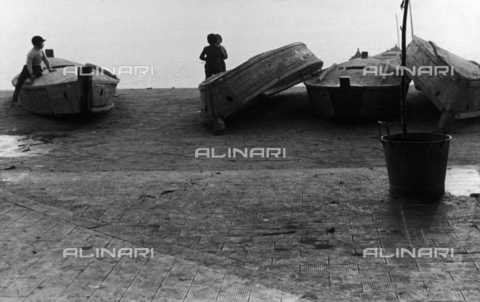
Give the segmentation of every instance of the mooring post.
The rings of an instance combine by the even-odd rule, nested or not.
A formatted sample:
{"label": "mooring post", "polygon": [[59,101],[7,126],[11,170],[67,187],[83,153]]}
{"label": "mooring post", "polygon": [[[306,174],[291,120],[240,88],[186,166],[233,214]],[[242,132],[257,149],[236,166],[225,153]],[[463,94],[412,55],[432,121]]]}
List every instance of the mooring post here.
{"label": "mooring post", "polygon": [[54,50],[52,49],[45,49],[45,54],[47,57],[48,58],[53,58],[54,56]]}
{"label": "mooring post", "polygon": [[340,89],[343,90],[349,90],[351,87],[350,76],[340,76],[339,79],[340,85]]}
{"label": "mooring post", "polygon": [[208,90],[207,105],[208,105],[210,112],[211,115],[214,135],[219,135],[224,132],[226,128],[224,118],[218,115],[215,107],[215,103],[213,99],[212,98],[211,88],[207,86]]}
{"label": "mooring post", "polygon": [[83,82],[83,91],[81,103],[81,112],[87,113],[86,112],[91,112],[92,90],[92,68],[93,67],[89,66],[78,67],[78,79]]}

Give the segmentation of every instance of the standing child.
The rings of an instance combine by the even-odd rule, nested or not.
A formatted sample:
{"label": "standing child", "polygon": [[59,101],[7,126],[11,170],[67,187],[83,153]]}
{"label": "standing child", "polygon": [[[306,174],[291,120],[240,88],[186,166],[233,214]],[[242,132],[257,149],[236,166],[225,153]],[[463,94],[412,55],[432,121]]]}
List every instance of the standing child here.
{"label": "standing child", "polygon": [[200,59],[203,61],[206,61],[205,66],[205,70],[206,78],[210,77],[221,72],[222,68],[221,61],[225,59],[226,55],[222,49],[217,43],[217,38],[214,34],[210,34],[206,37],[209,44],[210,45],[205,47],[200,55]]}
{"label": "standing child", "polygon": [[225,55],[225,58],[222,60],[221,61],[222,68],[221,71],[226,71],[226,65],[224,59],[225,61],[228,57],[227,51],[226,50],[221,44],[223,40],[221,36],[218,34],[216,34],[217,40],[217,45],[219,45],[222,49]]}
{"label": "standing child", "polygon": [[53,72],[49,62],[43,50],[45,40],[39,36],[34,36],[31,41],[34,47],[31,49],[27,55],[26,66],[25,64],[23,68],[15,86],[15,90],[13,95],[12,102],[17,102],[19,93],[25,81],[29,78],[33,80],[41,76],[42,76],[42,72],[41,63],[43,61],[50,72]]}

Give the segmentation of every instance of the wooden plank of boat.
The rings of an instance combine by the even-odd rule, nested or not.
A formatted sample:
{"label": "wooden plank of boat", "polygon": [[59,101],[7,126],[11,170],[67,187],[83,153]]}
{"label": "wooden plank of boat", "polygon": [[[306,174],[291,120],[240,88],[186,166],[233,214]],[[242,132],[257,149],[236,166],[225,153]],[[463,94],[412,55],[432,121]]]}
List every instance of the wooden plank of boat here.
{"label": "wooden plank of boat", "polygon": [[[113,108],[114,104],[113,100],[115,95],[116,87],[119,82],[118,78],[110,76],[99,71],[98,68],[93,70],[87,77],[82,77],[82,73],[79,68],[85,68],[82,64],[59,58],[49,57],[51,68],[57,71],[49,73],[46,69],[46,67],[42,61],[43,75],[35,80],[30,84],[24,84],[20,92],[20,104],[28,111],[36,114],[51,115],[66,115],[88,113],[97,113],[106,112]],[[12,84],[15,86],[19,75],[12,80]],[[89,78],[90,86],[86,87],[84,81]],[[90,68],[95,68],[95,65],[90,64]],[[88,98],[84,93],[88,91]]]}
{"label": "wooden plank of boat", "polygon": [[407,49],[407,56],[406,61],[408,70],[406,73],[427,96],[432,102],[442,113],[440,120],[437,127],[442,130],[450,131],[455,118],[460,119],[480,116],[480,65],[474,61],[469,61],[443,49],[432,42],[428,42],[416,36],[414,36],[412,41]]}
{"label": "wooden plank of boat", "polygon": [[397,59],[401,53],[401,49],[396,45],[390,49],[386,50],[386,51],[376,55],[372,56],[371,58],[380,60],[385,61],[389,61],[393,64],[395,64],[397,63]]}
{"label": "wooden plank of boat", "polygon": [[295,85],[310,77],[321,69],[323,62],[316,57],[304,43],[295,43],[257,55],[235,68],[212,77],[199,84],[201,99],[201,118],[204,122],[213,124],[214,134],[218,134],[225,129],[224,119],[228,116],[245,108],[258,101],[260,95],[270,96]]}
{"label": "wooden plank of boat", "polygon": [[380,60],[372,58],[358,58],[339,64],[335,64],[321,73],[319,77],[305,82],[309,99],[314,112],[318,115],[327,117],[340,116],[363,117],[377,117],[397,114],[399,110],[399,105],[401,77],[395,74],[395,66],[390,63],[390,60]]}

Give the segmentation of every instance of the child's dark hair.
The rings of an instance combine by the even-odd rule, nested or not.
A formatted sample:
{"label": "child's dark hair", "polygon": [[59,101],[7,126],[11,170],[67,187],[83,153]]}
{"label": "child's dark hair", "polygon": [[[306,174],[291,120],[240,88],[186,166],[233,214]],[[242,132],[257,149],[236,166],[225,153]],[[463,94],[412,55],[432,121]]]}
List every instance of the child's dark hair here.
{"label": "child's dark hair", "polygon": [[207,40],[210,45],[213,45],[217,43],[217,38],[215,34],[210,34],[207,36]]}
{"label": "child's dark hair", "polygon": [[44,41],[47,41],[40,36],[34,36],[31,40],[31,41],[33,45],[33,46],[37,46],[41,45]]}

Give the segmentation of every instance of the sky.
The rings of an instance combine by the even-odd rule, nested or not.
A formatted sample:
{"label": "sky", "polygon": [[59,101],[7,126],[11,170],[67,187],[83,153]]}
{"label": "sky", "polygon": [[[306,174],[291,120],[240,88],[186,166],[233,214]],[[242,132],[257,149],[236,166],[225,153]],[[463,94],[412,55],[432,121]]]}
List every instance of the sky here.
{"label": "sky", "polygon": [[[92,63],[112,69],[121,66],[149,66],[153,72],[149,75],[121,76],[120,88],[142,88],[197,87],[204,77],[203,64],[198,58],[202,48],[207,45],[206,37],[210,33],[219,33],[228,52],[227,69],[232,69],[257,54],[296,42],[303,42],[319,58],[324,61],[325,67],[348,60],[358,48],[374,55],[394,46],[398,42],[396,17],[400,25],[403,17],[400,7],[402,0],[81,0],[24,0],[20,1],[0,0],[0,40],[2,44],[0,51],[3,63],[0,73],[0,89],[13,89],[9,81],[20,72],[28,52],[32,46],[30,40],[34,35],[41,35],[46,39],[45,48],[54,48],[55,56],[81,63]],[[480,0],[411,0],[414,34],[424,39],[433,41],[441,47],[470,60],[480,61]],[[411,40],[410,20],[407,26],[407,40]]]}

